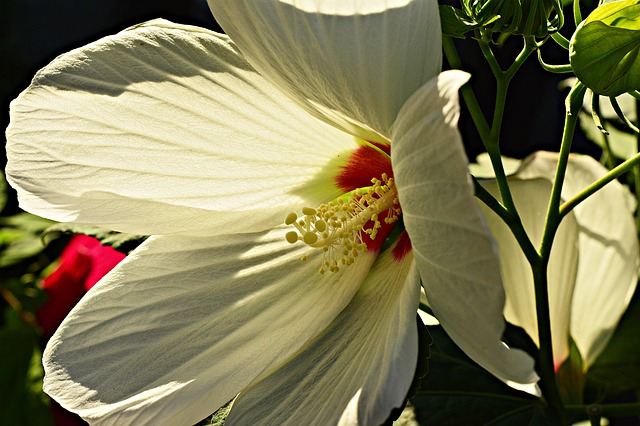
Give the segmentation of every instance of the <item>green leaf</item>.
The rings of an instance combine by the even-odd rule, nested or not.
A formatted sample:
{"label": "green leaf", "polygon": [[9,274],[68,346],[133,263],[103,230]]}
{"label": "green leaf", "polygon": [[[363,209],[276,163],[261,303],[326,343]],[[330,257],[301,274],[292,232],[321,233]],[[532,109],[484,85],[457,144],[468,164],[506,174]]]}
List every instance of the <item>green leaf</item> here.
{"label": "green leaf", "polygon": [[587,372],[586,378],[587,382],[586,387],[588,392],[598,398],[593,402],[599,402],[609,397],[615,396],[630,390],[640,391],[640,291],[637,290],[627,310],[621,319],[608,345]]}
{"label": "green leaf", "polygon": [[2,211],[6,205],[7,203],[7,185],[4,174],[3,174],[1,170],[0,171],[0,211]]}
{"label": "green leaf", "polygon": [[[501,425],[547,425],[553,423],[547,408],[542,400],[509,387],[484,370],[465,355],[446,334],[441,327],[429,327],[434,342],[431,348],[430,369],[429,375],[422,381],[421,389],[412,400],[417,419],[420,424]],[[530,339],[524,339],[526,345],[530,344]]]}
{"label": "green leaf", "polygon": [[51,226],[46,229],[43,234],[45,241],[51,238],[55,238],[59,234],[82,234],[94,237],[100,241],[103,245],[112,247],[118,251],[127,254],[141,244],[148,236],[121,233],[97,227],[85,225],[80,225],[68,223],[60,223]]}
{"label": "green leaf", "polygon": [[0,392],[2,396],[0,400],[0,409],[2,424],[13,425],[40,425],[45,426],[53,424],[47,398],[41,389],[43,372],[40,363],[41,355],[38,346],[39,337],[34,328],[23,321],[13,309],[7,308],[4,313],[4,322],[0,332],[0,347],[4,349],[0,351]]}
{"label": "green leaf", "polygon": [[41,233],[54,222],[24,212],[8,217],[0,217],[0,268],[12,266],[27,259],[34,257],[43,251],[45,247],[40,238]]}
{"label": "green leaf", "polygon": [[579,25],[570,43],[570,61],[575,74],[585,85],[599,95],[614,96],[640,88],[640,60],[638,56],[640,52],[640,5],[637,0],[624,0],[605,4],[595,9],[584,22]]}

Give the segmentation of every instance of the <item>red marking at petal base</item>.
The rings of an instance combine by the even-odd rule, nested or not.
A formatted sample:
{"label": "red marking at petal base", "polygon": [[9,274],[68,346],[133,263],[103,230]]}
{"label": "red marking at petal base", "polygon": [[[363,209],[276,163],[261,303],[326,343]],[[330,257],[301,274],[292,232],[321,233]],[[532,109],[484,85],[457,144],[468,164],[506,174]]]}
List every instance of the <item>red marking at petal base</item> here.
{"label": "red marking at petal base", "polygon": [[391,145],[390,145],[387,143],[378,142],[370,141],[366,141],[375,146],[385,153],[390,156],[391,154]]}
{"label": "red marking at petal base", "polygon": [[400,261],[411,251],[412,247],[410,239],[408,234],[405,229],[405,231],[403,231],[398,239],[396,246],[392,250],[392,254],[395,261]]}
{"label": "red marking at petal base", "polygon": [[[390,158],[385,156],[371,146],[360,146],[351,154],[346,164],[340,168],[340,172],[336,178],[336,182],[339,188],[346,192],[352,191],[356,189],[371,186],[371,179],[376,178],[380,179],[383,173],[386,173],[389,177],[393,177]],[[385,144],[375,143],[376,146],[386,153],[390,153],[390,146]]]}

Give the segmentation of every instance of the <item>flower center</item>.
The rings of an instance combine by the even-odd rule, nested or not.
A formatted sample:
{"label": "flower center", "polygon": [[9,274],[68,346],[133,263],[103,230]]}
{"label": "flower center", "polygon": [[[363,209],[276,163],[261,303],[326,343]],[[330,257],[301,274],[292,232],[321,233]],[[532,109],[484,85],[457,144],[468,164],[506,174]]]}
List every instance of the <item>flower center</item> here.
{"label": "flower center", "polygon": [[[308,246],[324,250],[323,262],[319,271],[322,275],[327,271],[338,272],[341,266],[347,266],[353,263],[358,255],[367,251],[366,237],[373,241],[376,237],[381,226],[379,214],[388,211],[383,221],[388,224],[395,222],[401,214],[394,179],[383,173],[380,179],[372,178],[372,187],[357,189],[346,196],[322,205],[317,208],[305,207],[302,210],[304,217],[299,219],[297,213],[290,213],[285,220],[285,224],[293,226],[298,230],[286,233],[286,240],[292,244],[302,240]],[[308,256],[303,256],[302,260],[306,261]]]}

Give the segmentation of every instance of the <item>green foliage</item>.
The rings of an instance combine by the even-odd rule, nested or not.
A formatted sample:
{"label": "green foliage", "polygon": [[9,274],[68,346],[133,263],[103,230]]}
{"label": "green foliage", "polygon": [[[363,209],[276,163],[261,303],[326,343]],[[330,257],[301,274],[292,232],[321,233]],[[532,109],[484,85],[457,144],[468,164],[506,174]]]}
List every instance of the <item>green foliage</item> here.
{"label": "green foliage", "polygon": [[[552,419],[543,400],[512,389],[481,368],[465,355],[446,334],[441,327],[428,327],[433,339],[430,362],[430,372],[422,382],[420,390],[411,401],[414,407],[417,419],[420,424],[456,424],[473,426],[489,424],[494,425],[509,425],[524,424],[532,426],[553,424]],[[513,337],[528,339],[515,332]]]}
{"label": "green foliage", "polygon": [[633,299],[606,348],[589,369],[586,376],[586,391],[593,398],[594,402],[600,402],[607,398],[616,396],[627,391],[632,391],[640,392],[640,291],[637,290]]}
{"label": "green foliage", "polygon": [[[34,313],[46,300],[46,293],[37,285],[44,271],[59,256],[66,239],[61,239],[48,247],[44,245],[41,236],[42,232],[54,222],[23,212],[8,216],[0,216],[0,311],[0,405],[0,424],[45,426],[53,424],[48,399],[42,390],[42,382],[43,372],[41,362],[40,336]],[[4,208],[7,198],[4,178],[0,175],[0,211]]]}
{"label": "green foliage", "polygon": [[7,186],[5,178],[3,173],[0,170],[0,212],[4,209],[7,204],[8,199],[7,194]]}
{"label": "green foliage", "polygon": [[121,233],[93,226],[68,223],[60,223],[49,226],[43,233],[43,238],[46,240],[53,238],[61,234],[82,234],[94,237],[100,241],[103,245],[112,247],[118,251],[127,254],[141,244],[148,237],[145,236]]}
{"label": "green foliage", "polygon": [[0,217],[0,269],[16,265],[26,259],[30,259],[43,251],[44,246],[40,236],[43,231],[54,223],[54,222],[26,213],[19,213],[15,215],[7,217]]}
{"label": "green foliage", "polygon": [[640,5],[638,0],[624,0],[605,4],[597,8],[578,27],[570,43],[570,59],[571,65],[577,77],[596,94],[611,96],[617,96],[626,92],[638,89],[640,85],[640,61],[638,57],[640,50]]}
{"label": "green foliage", "polygon": [[30,425],[45,426],[53,424],[47,400],[41,389],[43,373],[40,363],[41,354],[38,345],[39,337],[33,326],[24,321],[15,310],[8,308],[4,310],[4,319],[0,334],[0,347],[4,349],[0,351],[0,387],[3,391],[0,400],[0,423],[8,425]]}

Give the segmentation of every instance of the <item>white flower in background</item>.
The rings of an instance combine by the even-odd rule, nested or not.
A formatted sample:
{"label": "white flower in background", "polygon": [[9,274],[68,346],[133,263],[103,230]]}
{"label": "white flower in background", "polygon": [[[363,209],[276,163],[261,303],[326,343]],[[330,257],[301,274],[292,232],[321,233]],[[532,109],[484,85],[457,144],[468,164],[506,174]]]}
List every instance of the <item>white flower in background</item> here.
{"label": "white flower in background", "polygon": [[[561,223],[552,248],[548,274],[552,339],[555,365],[559,366],[569,353],[569,336],[573,339],[581,354],[585,370],[591,366],[608,342],[627,307],[636,287],[638,262],[638,241],[629,191],[617,181],[613,181],[576,207]],[[523,328],[538,345],[538,337],[533,280],[530,268],[515,239],[504,223],[488,207],[482,206],[490,228],[498,243],[503,277],[507,296],[505,316],[508,321]],[[539,246],[542,236],[547,206],[557,163],[557,153],[538,152],[523,162],[522,167],[510,181],[513,198],[527,231],[535,246]],[[607,173],[607,169],[591,157],[575,154],[570,156],[561,198],[566,201]],[[497,197],[498,189],[494,182],[483,182],[483,186]]]}
{"label": "white flower in background", "polygon": [[[438,11],[436,1],[299,2],[233,1],[212,2],[215,15],[233,39],[199,28],[158,21],[140,25],[63,55],[37,74],[31,86],[12,104],[8,141],[8,176],[26,210],[55,220],[94,224],[124,232],[153,235],[103,280],[74,309],[51,340],[45,354],[45,390],[68,409],[96,424],[193,424],[238,395],[228,419],[230,424],[379,424],[403,401],[414,374],[417,356],[416,312],[422,280],[434,312],[455,341],[475,360],[505,382],[528,387],[537,381],[530,357],[501,343],[504,296],[492,240],[473,197],[457,123],[457,90],[469,77],[457,71],[440,74],[441,49]],[[343,199],[345,209],[335,212],[343,225],[326,216]]]}

